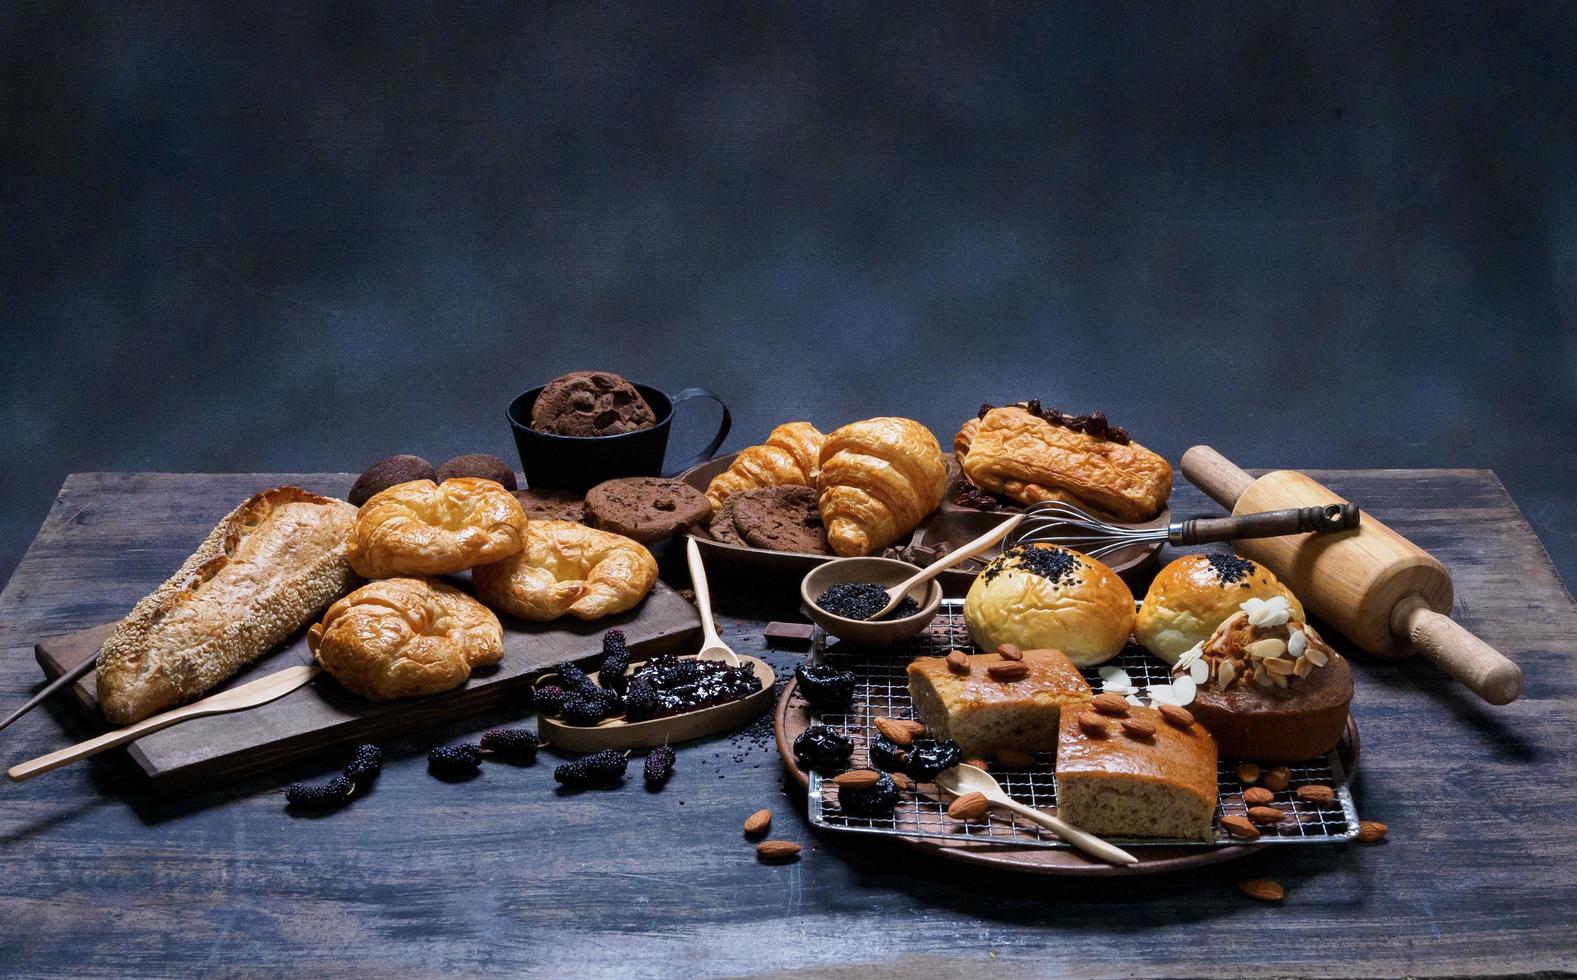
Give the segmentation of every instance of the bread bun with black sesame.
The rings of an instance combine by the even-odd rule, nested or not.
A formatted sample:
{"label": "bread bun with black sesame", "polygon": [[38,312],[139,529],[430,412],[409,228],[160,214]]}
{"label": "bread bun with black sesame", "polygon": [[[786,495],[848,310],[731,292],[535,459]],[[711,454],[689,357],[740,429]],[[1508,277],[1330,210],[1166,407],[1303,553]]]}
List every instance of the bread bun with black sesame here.
{"label": "bread bun with black sesame", "polygon": [[1127,585],[1106,565],[1080,552],[1050,544],[1011,546],[983,570],[969,589],[964,606],[965,621],[975,643],[989,652],[1008,642],[1024,650],[1049,648],[1062,651],[1076,666],[1093,666],[1111,659],[1127,644],[1134,622],[1134,599]]}

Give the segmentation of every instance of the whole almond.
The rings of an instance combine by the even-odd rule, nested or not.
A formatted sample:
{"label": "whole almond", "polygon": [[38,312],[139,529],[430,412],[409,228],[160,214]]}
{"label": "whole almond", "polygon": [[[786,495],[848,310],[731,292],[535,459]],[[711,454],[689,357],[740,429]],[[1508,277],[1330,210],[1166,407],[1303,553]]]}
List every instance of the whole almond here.
{"label": "whole almond", "polygon": [[996,754],[996,759],[1004,767],[1010,769],[1021,769],[1030,767],[1035,764],[1035,758],[1032,754],[1016,749],[1009,748],[1000,750]]}
{"label": "whole almond", "polygon": [[1022,651],[1017,645],[1010,643],[1003,643],[998,647],[997,652],[1004,660],[1017,662],[1023,660],[1024,656]]}
{"label": "whole almond", "polygon": [[1282,822],[1288,817],[1284,812],[1273,807],[1263,806],[1251,806],[1247,812],[1247,817],[1254,823],[1260,825],[1268,825]]}
{"label": "whole almond", "polygon": [[1265,902],[1281,902],[1286,894],[1284,888],[1274,881],[1269,879],[1252,879],[1237,883],[1238,889],[1244,894],[1251,898]]}
{"label": "whole almond", "polygon": [[1099,739],[1107,737],[1108,731],[1105,721],[1098,715],[1091,712],[1082,712],[1077,719],[1077,723],[1082,732],[1089,737]]}
{"label": "whole almond", "polygon": [[964,759],[962,763],[985,771],[989,771],[989,765],[986,760],[979,758]]}
{"label": "whole almond", "polygon": [[880,779],[881,774],[875,770],[869,769],[849,770],[833,778],[833,782],[840,787],[855,788],[862,788],[875,785]]}
{"label": "whole almond", "polygon": [[1231,837],[1250,840],[1259,838],[1261,834],[1257,827],[1245,817],[1237,815],[1229,815],[1221,818],[1221,826]]}
{"label": "whole almond", "polygon": [[1120,723],[1125,733],[1135,739],[1143,741],[1151,740],[1155,737],[1156,731],[1154,725],[1147,721],[1135,718],[1123,718]]}
{"label": "whole almond", "polygon": [[750,815],[744,822],[743,829],[745,835],[753,837],[761,835],[769,829],[772,818],[772,810],[763,808]]}
{"label": "whole almond", "polygon": [[891,719],[882,717],[875,720],[874,724],[876,728],[888,741],[900,746],[910,746],[913,740],[913,736],[908,728]]}
{"label": "whole almond", "polygon": [[1271,804],[1274,800],[1274,794],[1268,789],[1261,787],[1250,787],[1243,792],[1243,798],[1245,803],[1251,806],[1265,806]]}
{"label": "whole almond", "polygon": [[1122,717],[1129,714],[1130,705],[1125,699],[1115,694],[1103,693],[1092,698],[1090,704],[1098,713],[1118,717]]}
{"label": "whole almond", "polygon": [[959,650],[953,650],[946,656],[946,663],[949,670],[955,674],[966,675],[970,672],[970,662],[968,656]]}
{"label": "whole almond", "polygon": [[913,780],[905,774],[900,772],[888,773],[890,777],[899,791],[905,792],[913,788],[914,784]]}
{"label": "whole almond", "polygon": [[1190,729],[1195,720],[1193,715],[1184,708],[1168,704],[1161,704],[1158,711],[1166,721],[1184,730]]}
{"label": "whole almond", "polygon": [[1357,839],[1361,842],[1372,843],[1385,839],[1388,832],[1388,824],[1376,821],[1360,821]]}
{"label": "whole almond", "polygon": [[963,822],[973,822],[985,818],[989,811],[989,802],[980,792],[971,792],[958,797],[949,805],[946,812],[950,818]]}
{"label": "whole almond", "polygon": [[1252,784],[1258,781],[1261,776],[1261,768],[1257,764],[1250,762],[1242,762],[1237,765],[1236,773],[1239,781],[1245,784]]}
{"label": "whole almond", "polygon": [[987,666],[987,674],[992,678],[999,681],[1012,681],[1022,679],[1028,676],[1030,667],[1022,662],[1004,660]]}
{"label": "whole almond", "polygon": [[768,840],[760,842],[756,847],[757,858],[764,861],[781,861],[794,858],[801,852],[801,845],[793,841],[781,840]]}
{"label": "whole almond", "polygon": [[1264,773],[1263,784],[1271,790],[1278,792],[1286,789],[1290,781],[1290,770],[1285,766],[1276,766]]}
{"label": "whole almond", "polygon": [[1306,785],[1298,788],[1296,794],[1298,799],[1319,805],[1328,804],[1334,800],[1334,792],[1330,787],[1322,785]]}
{"label": "whole almond", "polygon": [[919,722],[911,719],[894,719],[894,724],[906,731],[913,737],[917,737],[926,731],[925,726]]}

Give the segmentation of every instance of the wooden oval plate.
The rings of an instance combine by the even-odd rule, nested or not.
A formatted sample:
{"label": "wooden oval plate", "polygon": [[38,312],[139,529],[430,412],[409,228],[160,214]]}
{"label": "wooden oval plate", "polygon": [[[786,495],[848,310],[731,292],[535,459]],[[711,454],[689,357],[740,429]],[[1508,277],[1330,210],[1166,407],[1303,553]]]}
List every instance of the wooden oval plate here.
{"label": "wooden oval plate", "polygon": [[[761,689],[739,700],[675,715],[638,722],[610,719],[595,726],[574,726],[552,716],[539,715],[539,734],[553,748],[576,753],[587,753],[610,749],[647,748],[694,739],[739,727],[761,714],[770,706],[776,678],[771,666],[758,658],[739,654],[740,663],[754,663],[757,677],[762,683]],[[600,683],[599,673],[591,673],[589,677]],[[632,663],[632,672],[646,661]]]}
{"label": "wooden oval plate", "polygon": [[[1139,863],[1129,866],[1112,866],[1070,848],[1020,847],[965,837],[956,841],[894,835],[885,838],[898,841],[909,847],[947,859],[994,869],[1044,875],[1097,877],[1111,877],[1161,873],[1209,865],[1246,856],[1268,846],[1255,844],[1211,847],[1140,846],[1131,848]],[[793,740],[814,722],[803,699],[794,697],[798,679],[790,679],[781,694],[774,715],[774,733],[786,768],[802,789],[809,791],[809,776],[800,768],[792,752]],[[1358,763],[1359,739],[1356,724],[1349,714],[1345,735],[1337,747],[1343,782],[1349,781]]]}
{"label": "wooden oval plate", "polygon": [[[701,549],[709,568],[714,568],[723,574],[768,575],[796,581],[836,556],[808,554],[756,548],[720,542],[710,537],[702,527],[688,532]],[[952,488],[960,473],[949,452],[949,491],[942,504],[917,527],[908,540],[900,543],[933,546],[942,541],[954,546],[970,542],[1017,511],[984,512],[951,503]],[[1136,589],[1147,583],[1162,543],[1156,542],[1124,548],[1108,555],[1102,560]],[[716,475],[726,470],[739,454],[735,453],[716,458],[684,471],[677,478],[703,492]],[[949,569],[937,577],[948,597],[963,597],[978,572],[970,569]],[[1151,521],[1126,526],[1148,528],[1166,526],[1171,518],[1168,508]]]}

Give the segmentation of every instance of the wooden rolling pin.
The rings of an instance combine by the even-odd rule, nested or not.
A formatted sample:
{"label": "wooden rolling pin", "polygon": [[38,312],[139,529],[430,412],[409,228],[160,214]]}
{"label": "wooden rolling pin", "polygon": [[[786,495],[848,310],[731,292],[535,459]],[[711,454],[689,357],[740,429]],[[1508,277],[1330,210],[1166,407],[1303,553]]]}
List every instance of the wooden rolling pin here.
{"label": "wooden rolling pin", "polygon": [[[1523,685],[1520,667],[1449,618],[1454,593],[1449,574],[1439,561],[1365,512],[1356,530],[1320,535],[1308,534],[1234,541],[1235,550],[1267,567],[1292,589],[1309,610],[1338,629],[1357,646],[1374,655],[1398,659],[1420,653],[1489,703],[1503,705],[1516,699]],[[1303,473],[1282,470],[1255,479],[1208,446],[1194,446],[1183,455],[1181,470],[1190,481],[1234,514],[1347,502]]]}

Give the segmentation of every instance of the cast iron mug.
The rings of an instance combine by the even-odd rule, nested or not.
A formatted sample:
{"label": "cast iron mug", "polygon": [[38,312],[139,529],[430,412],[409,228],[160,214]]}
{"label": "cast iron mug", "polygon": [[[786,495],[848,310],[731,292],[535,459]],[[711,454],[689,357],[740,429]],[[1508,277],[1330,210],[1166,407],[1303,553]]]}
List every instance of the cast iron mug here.
{"label": "cast iron mug", "polygon": [[[513,400],[506,411],[529,488],[584,491],[608,479],[636,476],[671,476],[711,458],[725,440],[731,428],[731,415],[724,401],[712,391],[697,387],[686,388],[672,397],[654,386],[631,382],[652,409],[657,421],[649,428],[612,435],[583,437],[559,435],[536,430],[530,425],[533,406],[546,385],[530,389]],[[697,398],[711,399],[723,409],[719,428],[705,448],[672,470],[663,469],[674,410],[681,403]]]}

